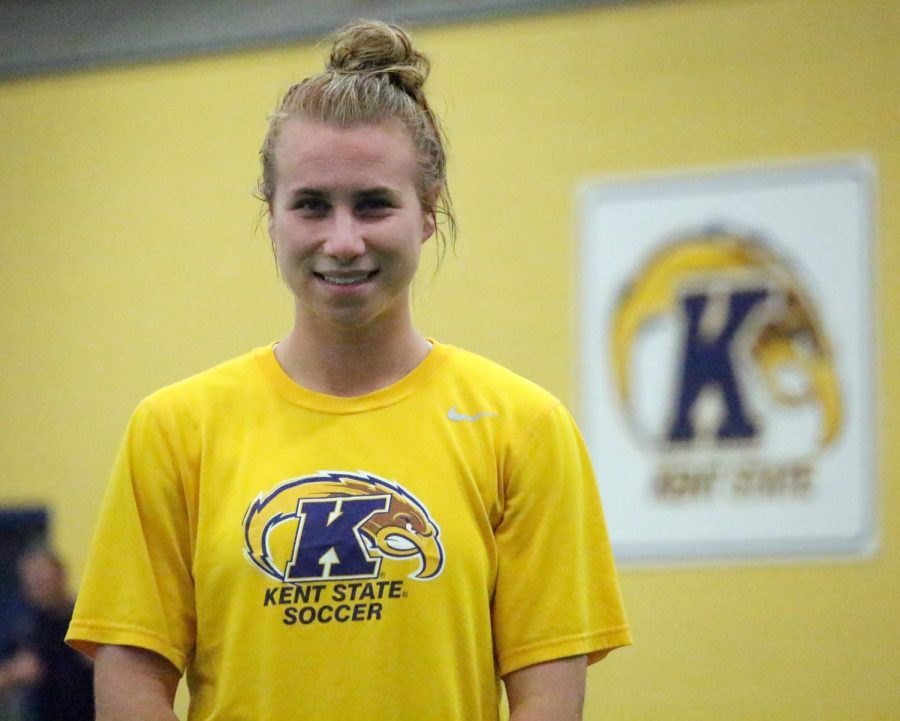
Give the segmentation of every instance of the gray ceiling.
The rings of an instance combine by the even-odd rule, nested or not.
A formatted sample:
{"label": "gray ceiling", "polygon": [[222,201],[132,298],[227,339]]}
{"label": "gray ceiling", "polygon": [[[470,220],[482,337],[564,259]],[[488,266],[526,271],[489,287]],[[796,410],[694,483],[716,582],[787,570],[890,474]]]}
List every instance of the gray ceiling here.
{"label": "gray ceiling", "polygon": [[0,0],[0,79],[114,64],[121,64],[283,43],[322,35],[355,18],[379,18],[411,25],[434,24],[518,13],[549,12],[581,6],[621,4],[632,0],[455,0],[448,2],[427,0],[261,0],[246,3],[237,0]]}

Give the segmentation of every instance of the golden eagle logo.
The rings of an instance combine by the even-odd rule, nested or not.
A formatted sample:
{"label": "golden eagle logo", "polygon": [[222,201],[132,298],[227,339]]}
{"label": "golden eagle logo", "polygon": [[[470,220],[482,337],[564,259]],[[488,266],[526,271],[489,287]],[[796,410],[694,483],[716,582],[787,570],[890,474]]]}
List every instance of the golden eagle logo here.
{"label": "golden eagle logo", "polygon": [[433,579],[441,573],[444,561],[439,529],[422,503],[399,485],[366,473],[323,472],[315,475],[287,480],[266,494],[261,494],[250,504],[243,521],[246,558],[258,569],[269,576],[285,583],[378,577],[383,559],[418,562],[418,567],[408,577],[419,580]]}
{"label": "golden eagle logo", "polygon": [[[664,316],[680,317],[684,324],[681,341],[682,355],[676,399],[667,431],[667,441],[690,441],[693,437],[693,405],[701,393],[715,388],[723,401],[722,421],[718,428],[718,440],[746,440],[756,436],[754,417],[742,398],[741,368],[737,357],[740,350],[754,364],[773,401],[784,406],[819,405],[819,447],[830,445],[838,437],[842,423],[841,397],[832,350],[811,300],[790,268],[759,240],[714,228],[704,233],[687,235],[661,249],[644,264],[623,291],[615,312],[610,348],[613,377],[617,392],[633,426],[640,427],[635,418],[632,384],[632,349],[638,334],[652,322]],[[799,377],[803,382],[785,383],[783,379]]]}

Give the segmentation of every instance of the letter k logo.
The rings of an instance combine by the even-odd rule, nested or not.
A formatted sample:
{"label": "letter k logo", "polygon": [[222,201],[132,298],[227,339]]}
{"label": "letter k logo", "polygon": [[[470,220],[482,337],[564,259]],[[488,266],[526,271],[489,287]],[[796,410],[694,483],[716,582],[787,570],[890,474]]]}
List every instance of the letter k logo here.
{"label": "letter k logo", "polygon": [[367,552],[361,537],[360,529],[373,514],[387,510],[391,498],[386,495],[339,498],[305,499],[299,500],[296,515],[300,519],[295,537],[293,558],[288,564],[283,578],[287,582],[318,580],[335,577],[354,578],[369,578],[377,576],[382,558],[371,558]]}

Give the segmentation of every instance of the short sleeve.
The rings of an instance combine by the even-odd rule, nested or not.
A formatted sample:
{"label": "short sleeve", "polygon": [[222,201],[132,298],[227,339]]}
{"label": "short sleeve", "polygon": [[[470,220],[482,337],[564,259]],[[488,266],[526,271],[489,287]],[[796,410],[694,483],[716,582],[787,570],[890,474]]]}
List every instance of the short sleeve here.
{"label": "short sleeve", "polygon": [[183,672],[194,645],[195,629],[195,608],[191,561],[190,517],[183,481],[188,465],[182,445],[173,431],[175,425],[164,409],[154,409],[153,404],[145,400],[134,413],[116,460],[104,500],[66,641],[72,646],[92,656],[100,644],[126,645],[144,648],[162,655]]}
{"label": "short sleeve", "polygon": [[555,401],[538,416],[518,445],[510,450],[506,465],[504,511],[495,533],[498,556],[498,571],[492,607],[496,656],[501,676],[533,664],[575,655],[587,654],[589,662],[599,661],[610,650],[631,643],[597,487],[588,454],[573,419],[561,404]]}

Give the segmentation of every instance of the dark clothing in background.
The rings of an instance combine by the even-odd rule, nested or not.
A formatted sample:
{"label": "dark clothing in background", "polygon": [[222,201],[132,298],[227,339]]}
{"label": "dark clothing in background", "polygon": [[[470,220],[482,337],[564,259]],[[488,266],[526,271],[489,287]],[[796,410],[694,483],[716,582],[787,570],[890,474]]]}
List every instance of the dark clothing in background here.
{"label": "dark clothing in background", "polygon": [[25,700],[27,710],[32,721],[94,721],[93,668],[89,661],[63,642],[71,617],[71,608],[65,613],[54,612],[38,609],[30,609],[21,645],[35,654],[39,659],[43,673],[41,679],[27,692]]}

